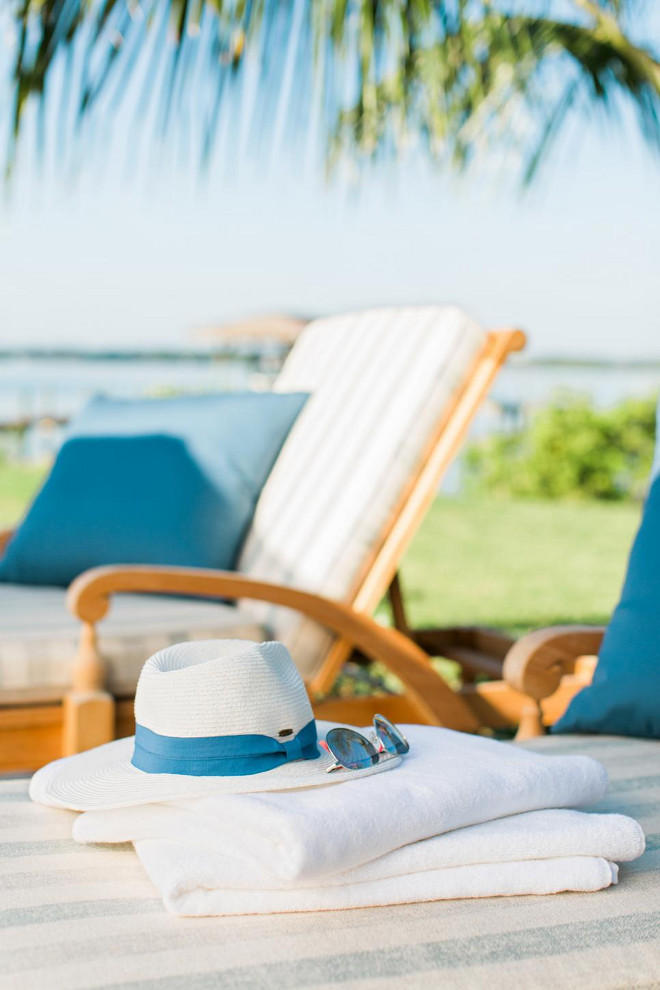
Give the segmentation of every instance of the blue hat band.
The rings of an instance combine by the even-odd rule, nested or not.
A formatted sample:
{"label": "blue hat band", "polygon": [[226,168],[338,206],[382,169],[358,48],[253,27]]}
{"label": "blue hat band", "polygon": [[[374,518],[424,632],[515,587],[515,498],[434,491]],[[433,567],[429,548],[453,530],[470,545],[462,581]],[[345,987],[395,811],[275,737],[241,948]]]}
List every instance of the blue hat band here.
{"label": "blue hat band", "polygon": [[313,718],[294,736],[285,740],[257,734],[199,737],[177,737],[160,735],[141,725],[136,725],[134,753],[131,762],[133,766],[147,773],[199,776],[242,776],[262,773],[288,762],[304,759],[309,760],[318,758],[316,723]]}

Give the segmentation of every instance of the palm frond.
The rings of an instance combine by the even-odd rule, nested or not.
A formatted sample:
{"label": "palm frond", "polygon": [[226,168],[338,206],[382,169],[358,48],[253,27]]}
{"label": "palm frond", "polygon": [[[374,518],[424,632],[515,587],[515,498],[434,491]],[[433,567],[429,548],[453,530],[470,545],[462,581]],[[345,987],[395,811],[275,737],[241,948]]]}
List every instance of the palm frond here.
{"label": "palm frond", "polygon": [[[159,127],[165,135],[174,132],[183,107],[194,119],[201,160],[209,161],[226,116],[241,98],[248,69],[255,94],[249,119],[250,139],[266,155],[278,127],[289,136],[315,116],[325,134],[329,162],[350,158],[359,161],[400,154],[412,141],[424,146],[431,158],[465,168],[483,148],[515,148],[522,157],[525,179],[532,178],[565,121],[577,106],[596,105],[613,114],[623,100],[634,105],[642,132],[651,145],[660,146],[660,65],[654,52],[632,41],[628,29],[639,16],[638,0],[570,0],[574,16],[562,20],[538,14],[539,2],[528,1],[533,13],[506,14],[497,0],[18,0],[14,14],[16,41],[13,56],[13,102],[8,163],[14,160],[28,104],[44,102],[58,62],[69,52],[65,98],[72,101],[80,129],[97,114],[109,115],[133,93],[138,67],[147,63],[138,113],[157,99]],[[62,110],[59,127],[68,116]]]}
{"label": "palm frond", "polygon": [[612,113],[624,99],[634,105],[644,137],[657,149],[660,145],[660,66],[651,51],[632,44],[622,31],[605,33],[592,24],[567,22],[537,17],[505,16],[485,6],[481,17],[464,20],[456,31],[445,27],[443,35],[431,44],[412,45],[407,57],[379,83],[366,127],[364,109],[359,101],[341,113],[334,137],[334,156],[348,153],[374,154],[388,143],[403,146],[412,137],[423,137],[431,157],[450,156],[459,167],[465,167],[483,147],[517,147],[523,159],[525,181],[530,181],[570,113],[577,107],[599,106]]}

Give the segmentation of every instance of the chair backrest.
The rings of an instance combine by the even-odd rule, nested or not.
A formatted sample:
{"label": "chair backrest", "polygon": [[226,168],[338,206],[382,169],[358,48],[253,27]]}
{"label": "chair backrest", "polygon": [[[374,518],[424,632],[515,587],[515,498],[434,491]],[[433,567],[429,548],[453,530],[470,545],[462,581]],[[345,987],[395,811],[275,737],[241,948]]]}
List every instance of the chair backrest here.
{"label": "chair backrest", "polygon": [[[489,335],[456,307],[426,307],[378,309],[319,319],[308,325],[296,342],[274,386],[279,391],[305,391],[312,394],[287,439],[261,495],[238,566],[241,573],[321,593],[336,599],[353,602],[360,584],[419,470],[440,424],[450,415],[457,393],[469,380]],[[321,628],[287,610],[271,609],[261,615],[275,637],[286,642],[305,678],[312,679],[332,644]]]}

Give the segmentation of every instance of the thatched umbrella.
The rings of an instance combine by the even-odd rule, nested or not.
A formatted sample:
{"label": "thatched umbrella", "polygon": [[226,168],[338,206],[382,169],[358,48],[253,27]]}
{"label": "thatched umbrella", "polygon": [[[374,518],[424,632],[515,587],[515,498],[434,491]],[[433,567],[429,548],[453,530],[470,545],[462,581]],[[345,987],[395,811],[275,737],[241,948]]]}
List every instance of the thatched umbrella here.
{"label": "thatched umbrella", "polygon": [[194,331],[194,336],[215,342],[221,342],[229,344],[239,344],[249,342],[258,342],[279,344],[290,348],[311,318],[284,314],[260,314],[238,320],[200,328]]}

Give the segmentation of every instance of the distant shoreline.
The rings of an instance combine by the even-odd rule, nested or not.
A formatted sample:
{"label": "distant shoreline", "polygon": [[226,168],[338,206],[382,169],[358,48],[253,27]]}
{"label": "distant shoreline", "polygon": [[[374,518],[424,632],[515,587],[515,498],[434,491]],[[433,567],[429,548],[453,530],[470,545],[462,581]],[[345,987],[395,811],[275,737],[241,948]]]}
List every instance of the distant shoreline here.
{"label": "distant shoreline", "polygon": [[518,366],[529,367],[587,369],[602,370],[637,370],[641,371],[660,370],[660,358],[649,358],[623,359],[564,357],[559,356],[555,357],[520,358],[514,363]]}
{"label": "distant shoreline", "polygon": [[133,362],[138,361],[207,362],[211,360],[237,359],[249,360],[280,353],[282,348],[271,345],[259,349],[237,345],[203,350],[185,349],[166,349],[144,350],[132,349],[110,350],[84,350],[61,348],[54,349],[44,348],[0,348],[0,360],[17,360],[84,361],[95,362],[104,361]]}
{"label": "distant shoreline", "polygon": [[[188,348],[145,350],[132,349],[110,350],[84,350],[73,348],[0,348],[0,361],[16,360],[35,361],[127,362],[139,362],[206,363],[210,361],[239,360],[248,362],[286,352],[286,346],[271,342],[262,347],[256,347],[252,344],[229,345],[201,350]],[[660,370],[660,358],[638,358],[622,360],[591,357],[558,356],[518,357],[507,366],[509,370],[533,368],[598,370],[603,371],[648,371]]]}

